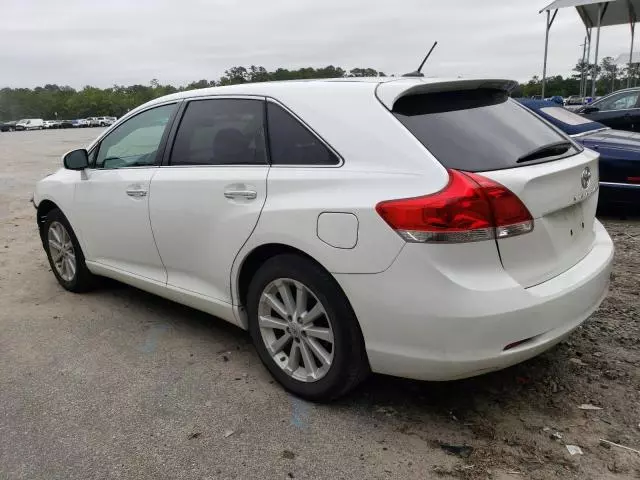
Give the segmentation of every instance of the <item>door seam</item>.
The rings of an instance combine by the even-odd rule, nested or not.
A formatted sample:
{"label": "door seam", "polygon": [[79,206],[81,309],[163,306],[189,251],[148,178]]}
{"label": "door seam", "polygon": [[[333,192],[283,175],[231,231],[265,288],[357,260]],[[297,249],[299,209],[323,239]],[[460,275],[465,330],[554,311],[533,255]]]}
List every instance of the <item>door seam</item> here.
{"label": "door seam", "polygon": [[235,266],[241,251],[243,250],[245,246],[249,241],[256,229],[258,225],[263,211],[266,205],[268,198],[268,180],[272,166],[268,165],[267,173],[265,179],[265,198],[255,223],[251,231],[241,246],[236,253],[233,260],[229,274],[230,298],[232,305],[240,307],[242,306],[239,301],[237,304],[234,301],[234,291],[235,291],[233,278],[234,266]]}
{"label": "door seam", "polygon": [[158,167],[156,167],[152,175],[149,180],[147,206],[148,220],[151,233],[156,251],[160,259],[164,270],[165,276],[164,284],[168,286],[168,272],[161,255],[158,247],[153,228],[153,224],[151,218],[151,211],[150,207],[152,190],[152,181],[158,171]]}

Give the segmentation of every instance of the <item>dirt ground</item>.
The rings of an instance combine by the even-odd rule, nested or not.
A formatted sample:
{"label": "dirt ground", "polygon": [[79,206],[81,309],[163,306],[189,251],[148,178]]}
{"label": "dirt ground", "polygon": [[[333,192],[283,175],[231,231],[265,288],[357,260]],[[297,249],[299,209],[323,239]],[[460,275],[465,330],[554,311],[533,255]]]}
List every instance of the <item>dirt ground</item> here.
{"label": "dirt ground", "polygon": [[[431,383],[374,376],[349,396],[332,405],[315,405],[292,397],[275,384],[260,363],[245,333],[222,321],[115,282],[87,295],[74,295],[60,288],[52,275],[38,239],[30,197],[35,181],[59,167],[61,154],[96,137],[99,129],[0,133],[0,479],[90,479],[94,478],[203,479],[343,479],[625,479],[640,478],[640,454],[598,441],[602,438],[640,451],[640,220],[610,216],[602,218],[616,244],[616,255],[610,294],[596,313],[565,342],[537,358],[506,370],[464,381]],[[570,455],[566,445],[578,445],[584,454]],[[599,410],[580,410],[582,404],[595,405]]]}

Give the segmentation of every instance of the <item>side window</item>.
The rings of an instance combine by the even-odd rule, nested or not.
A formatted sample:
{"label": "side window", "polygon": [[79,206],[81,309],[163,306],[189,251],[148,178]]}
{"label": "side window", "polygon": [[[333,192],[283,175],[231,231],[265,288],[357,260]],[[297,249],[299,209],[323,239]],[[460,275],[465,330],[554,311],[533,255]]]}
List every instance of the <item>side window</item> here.
{"label": "side window", "polygon": [[158,148],[160,144],[166,127],[176,107],[175,104],[161,106],[145,111],[133,117],[108,134],[101,142],[95,155],[94,164],[96,168],[110,169],[137,166],[147,166],[154,165]]}
{"label": "side window", "polygon": [[187,106],[176,135],[170,159],[170,165],[267,165],[264,129],[264,102],[260,100],[242,99],[211,99],[209,100],[192,100]]}
{"label": "side window", "polygon": [[593,104],[596,106],[602,111],[613,110],[620,110],[634,108],[637,103],[640,91],[634,91],[632,92],[625,92],[618,95],[615,95],[608,99],[605,99],[597,104]]}
{"label": "side window", "polygon": [[275,165],[334,165],[339,163],[339,159],[308,129],[295,118],[281,107],[269,102],[267,108],[267,113],[271,161]]}

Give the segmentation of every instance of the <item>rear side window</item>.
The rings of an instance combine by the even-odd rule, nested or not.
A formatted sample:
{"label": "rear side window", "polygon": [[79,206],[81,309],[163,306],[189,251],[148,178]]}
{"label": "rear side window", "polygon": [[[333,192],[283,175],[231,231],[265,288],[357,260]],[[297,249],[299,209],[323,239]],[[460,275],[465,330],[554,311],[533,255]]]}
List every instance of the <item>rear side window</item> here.
{"label": "rear side window", "polygon": [[[476,90],[428,93],[402,97],[394,104],[393,113],[403,124],[445,167],[474,172],[494,170],[524,166],[565,157],[578,151],[564,136],[508,97],[504,91],[491,89],[474,89]],[[561,148],[549,148],[545,156],[545,147],[564,144]],[[544,152],[540,155],[530,155],[534,152]],[[526,158],[536,158],[532,162]]]}
{"label": "rear side window", "polygon": [[212,99],[192,101],[188,104],[177,132],[170,159],[170,165],[262,165],[267,163],[264,130],[264,102],[260,100],[242,99]]}
{"label": "rear side window", "polygon": [[605,98],[597,102],[594,102],[593,106],[598,108],[600,111],[621,110],[635,108],[638,102],[638,98],[640,94],[640,91],[633,91],[629,92],[625,92]]}
{"label": "rear side window", "polygon": [[272,164],[277,165],[335,165],[339,163],[338,157],[325,146],[316,135],[311,132],[294,117],[279,106],[269,102],[267,106],[267,112],[271,159]]}

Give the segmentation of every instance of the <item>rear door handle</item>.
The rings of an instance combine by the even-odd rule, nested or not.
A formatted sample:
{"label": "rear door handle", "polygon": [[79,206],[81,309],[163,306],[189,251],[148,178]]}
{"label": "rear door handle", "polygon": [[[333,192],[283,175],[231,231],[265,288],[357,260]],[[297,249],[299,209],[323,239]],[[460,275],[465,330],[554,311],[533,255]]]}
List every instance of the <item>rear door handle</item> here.
{"label": "rear door handle", "polygon": [[126,190],[126,194],[131,197],[138,198],[145,197],[147,194],[147,190],[146,190],[140,185],[130,185]]}
{"label": "rear door handle", "polygon": [[257,198],[257,192],[253,190],[242,190],[228,189],[230,190],[225,190],[224,194],[225,198],[229,199],[233,199],[242,198],[248,200],[253,200]]}

